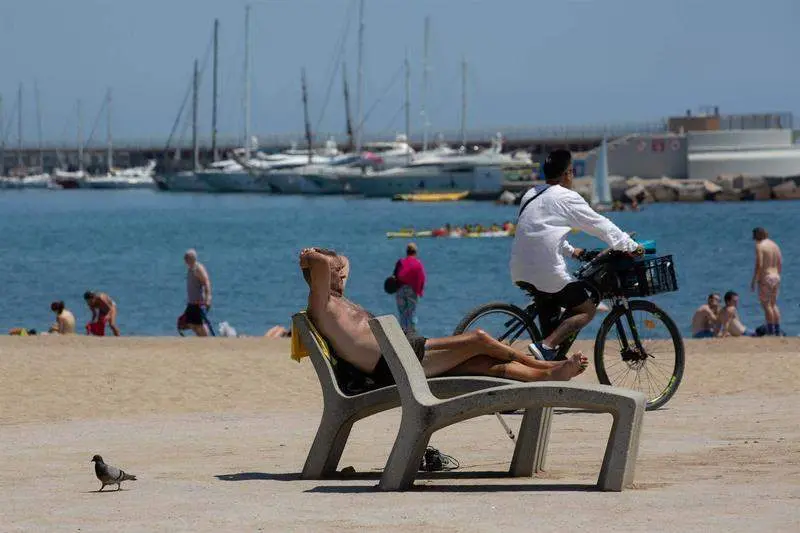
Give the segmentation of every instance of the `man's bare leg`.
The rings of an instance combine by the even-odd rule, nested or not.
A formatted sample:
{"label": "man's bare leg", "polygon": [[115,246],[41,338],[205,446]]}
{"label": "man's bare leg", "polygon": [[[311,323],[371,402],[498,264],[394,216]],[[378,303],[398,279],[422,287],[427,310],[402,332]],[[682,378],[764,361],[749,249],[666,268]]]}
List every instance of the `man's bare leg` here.
{"label": "man's bare leg", "polygon": [[772,305],[770,301],[763,301],[762,304],[762,308],[764,312],[765,320],[766,324],[770,325],[774,323],[774,317]]}
{"label": "man's bare leg", "polygon": [[458,353],[467,356],[486,355],[500,362],[517,362],[535,368],[546,370],[552,368],[552,363],[540,361],[497,340],[481,329],[477,329],[459,335],[447,337],[428,339],[425,346],[427,352],[435,352],[444,351]]}
{"label": "man's bare leg", "polygon": [[571,310],[573,314],[562,321],[559,325],[548,337],[543,340],[543,344],[550,348],[556,348],[566,339],[571,335],[576,333],[591,322],[595,315],[597,307],[591,299],[587,301]]}
{"label": "man's bare leg", "polygon": [[206,326],[204,325],[191,324],[189,327],[198,337],[203,337],[208,336],[208,332]]}
{"label": "man's bare leg", "polygon": [[567,381],[583,372],[586,367],[587,361],[581,352],[577,352],[564,361],[560,362],[548,370],[537,369],[515,362],[502,363],[487,356],[478,356],[470,359],[450,370],[447,374],[454,375],[486,375],[526,382],[543,381]]}
{"label": "man's bare leg", "polygon": [[110,328],[115,336],[120,336],[120,331],[116,325],[117,307],[113,306],[107,315],[107,324]]}

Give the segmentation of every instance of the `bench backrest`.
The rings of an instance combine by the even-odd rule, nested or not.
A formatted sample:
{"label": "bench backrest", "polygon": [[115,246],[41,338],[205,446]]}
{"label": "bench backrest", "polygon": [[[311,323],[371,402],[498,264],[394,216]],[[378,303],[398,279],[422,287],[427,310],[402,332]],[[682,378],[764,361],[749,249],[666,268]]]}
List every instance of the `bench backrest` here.
{"label": "bench backrest", "polygon": [[312,332],[314,327],[305,313],[296,313],[292,318],[294,331],[299,335],[304,346],[309,350],[311,359],[316,372],[322,386],[323,395],[332,394],[336,394],[342,396],[347,396],[339,387],[335,372],[331,360]]}
{"label": "bench backrest", "polygon": [[430,404],[438,402],[432,392],[429,385],[422,366],[395,317],[391,314],[370,319],[369,324],[377,340],[382,353],[391,371],[401,396],[405,398],[413,398],[417,403]]}

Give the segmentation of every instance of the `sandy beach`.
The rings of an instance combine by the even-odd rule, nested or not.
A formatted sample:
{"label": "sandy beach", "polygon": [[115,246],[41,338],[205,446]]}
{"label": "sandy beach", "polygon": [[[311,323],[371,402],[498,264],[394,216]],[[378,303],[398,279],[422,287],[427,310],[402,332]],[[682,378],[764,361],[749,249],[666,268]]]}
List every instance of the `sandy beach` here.
{"label": "sandy beach", "polygon": [[[383,531],[616,531],[798,531],[800,527],[800,338],[687,341],[687,363],[683,385],[665,409],[646,414],[635,487],[618,494],[594,491],[610,416],[560,411],[555,418],[546,474],[533,479],[511,479],[495,474],[506,470],[514,447],[494,417],[484,417],[437,432],[430,443],[462,462],[457,472],[420,477],[413,492],[383,494],[374,488],[398,427],[398,409],[357,423],[339,468],[352,465],[358,474],[340,480],[300,481],[298,476],[321,413],[321,393],[309,360],[299,364],[289,359],[289,341],[261,339],[97,338],[0,338],[0,450],[0,531],[328,531],[379,527]],[[118,492],[99,493],[90,458],[95,454],[139,477]],[[506,419],[515,430],[522,417],[509,414]],[[582,380],[595,380],[592,368]]]}

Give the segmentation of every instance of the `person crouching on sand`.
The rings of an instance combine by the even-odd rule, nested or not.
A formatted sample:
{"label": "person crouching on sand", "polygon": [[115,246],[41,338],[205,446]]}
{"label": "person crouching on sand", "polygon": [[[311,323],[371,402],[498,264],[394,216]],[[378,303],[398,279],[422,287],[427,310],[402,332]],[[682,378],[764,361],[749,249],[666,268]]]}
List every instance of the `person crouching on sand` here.
{"label": "person crouching on sand", "polygon": [[117,307],[114,301],[106,294],[101,292],[95,293],[91,291],[84,292],[84,299],[92,313],[92,317],[91,321],[87,326],[87,333],[94,335],[101,336],[105,336],[105,325],[108,324],[115,336],[119,336],[120,332],[116,324],[117,312]]}
{"label": "person crouching on sand", "polygon": [[[306,248],[300,254],[299,265],[310,290],[307,311],[310,319],[322,335],[329,342],[334,353],[382,387],[395,382],[368,322],[373,315],[357,304],[343,296],[350,269],[349,260],[333,251],[319,248]],[[455,336],[440,338],[427,338],[411,333],[406,334],[409,342],[428,377],[450,374],[455,375],[486,375],[524,381],[555,380],[566,381],[584,371],[588,360],[578,351],[565,361],[551,362],[541,361],[496,340],[482,330],[475,330]]]}
{"label": "person crouching on sand", "polygon": [[48,333],[69,334],[74,334],[76,321],[73,313],[66,309],[63,301],[56,301],[51,303],[50,309],[56,314],[56,323],[51,326]]}

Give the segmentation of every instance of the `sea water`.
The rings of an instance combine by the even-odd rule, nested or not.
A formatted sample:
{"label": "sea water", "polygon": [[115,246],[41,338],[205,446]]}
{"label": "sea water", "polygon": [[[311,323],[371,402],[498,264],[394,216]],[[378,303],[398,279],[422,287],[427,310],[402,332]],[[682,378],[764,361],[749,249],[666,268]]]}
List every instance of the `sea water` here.
{"label": "sea water", "polygon": [[[307,290],[298,268],[298,254],[304,246],[332,247],[351,258],[351,274],[346,295],[375,314],[396,313],[394,298],[382,292],[383,281],[404,252],[407,239],[387,239],[385,233],[407,227],[426,230],[448,223],[452,225],[501,223],[515,218],[518,208],[479,202],[418,204],[352,197],[313,197],[258,195],[222,195],[141,191],[27,191],[0,191],[0,332],[19,326],[46,330],[54,317],[49,308],[50,301],[61,300],[75,313],[80,331],[91,316],[82,299],[84,290],[106,291],[119,306],[118,324],[124,335],[176,335],[176,319],[185,306],[184,250],[195,247],[213,282],[213,306],[209,317],[216,324],[226,321],[241,334],[261,335],[274,324],[288,326],[292,314],[306,306]],[[793,259],[800,254],[800,242],[795,233],[800,225],[800,202],[775,202],[671,204],[645,205],[641,211],[608,214],[624,230],[637,232],[637,239],[655,239],[659,254],[673,254],[680,291],[651,298],[674,318],[685,335],[689,334],[692,314],[710,292],[738,291],[742,321],[752,329],[764,321],[756,295],[749,290],[755,256],[751,228],[763,225],[784,250],[784,272],[779,301],[785,330],[792,335],[800,335],[800,264]],[[420,333],[427,336],[448,335],[463,316],[476,305],[497,300],[525,305],[525,295],[513,285],[509,276],[510,238],[415,239],[428,276],[418,311]],[[575,246],[602,247],[603,243],[582,233],[569,236]],[[600,314],[581,336],[593,336],[602,318]]]}

